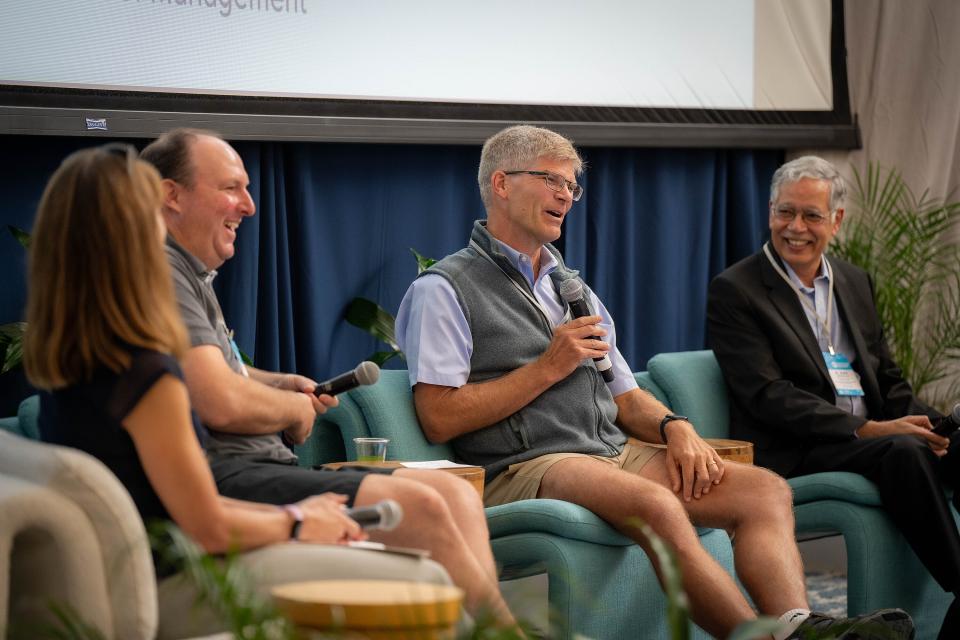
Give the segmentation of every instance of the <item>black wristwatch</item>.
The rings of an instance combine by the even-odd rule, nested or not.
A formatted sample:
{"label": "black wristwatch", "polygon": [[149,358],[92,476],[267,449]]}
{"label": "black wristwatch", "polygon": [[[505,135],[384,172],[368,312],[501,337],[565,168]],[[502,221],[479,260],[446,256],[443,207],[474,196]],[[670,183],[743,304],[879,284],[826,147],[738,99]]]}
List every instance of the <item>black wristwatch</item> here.
{"label": "black wristwatch", "polygon": [[659,427],[659,431],[661,439],[664,444],[667,444],[667,438],[665,432],[665,427],[669,422],[678,420],[682,421],[686,421],[689,419],[685,416],[673,414],[667,414],[661,421]]}
{"label": "black wristwatch", "polygon": [[304,516],[302,509],[297,504],[288,504],[281,507],[294,519],[291,527],[289,539],[294,541],[299,539],[300,530],[303,524]]}

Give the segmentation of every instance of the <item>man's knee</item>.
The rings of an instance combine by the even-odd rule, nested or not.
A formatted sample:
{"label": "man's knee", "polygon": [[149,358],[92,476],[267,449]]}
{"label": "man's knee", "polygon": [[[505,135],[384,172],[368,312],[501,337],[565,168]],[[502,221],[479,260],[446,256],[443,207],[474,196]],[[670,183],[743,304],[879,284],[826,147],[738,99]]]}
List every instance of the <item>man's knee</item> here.
{"label": "man's knee", "polygon": [[689,522],[689,516],[679,497],[668,488],[650,481],[644,488],[642,493],[635,499],[643,504],[642,512],[645,513],[651,524],[659,522],[681,521],[685,523]]}
{"label": "man's knee", "polygon": [[400,503],[407,513],[415,513],[418,518],[423,518],[426,522],[437,523],[450,519],[451,514],[444,498],[436,489],[421,483],[411,482],[403,482],[392,488],[393,499]]}
{"label": "man's knee", "polygon": [[911,435],[894,435],[888,437],[884,454],[884,460],[898,464],[913,464],[923,461],[932,462],[936,460],[936,456],[925,442],[919,438]]}
{"label": "man's knee", "polygon": [[760,467],[744,466],[743,470],[744,478],[743,486],[749,487],[749,492],[738,493],[734,498],[748,515],[759,515],[765,512],[772,513],[781,518],[786,511],[792,513],[793,501],[792,489],[784,478],[773,472]]}

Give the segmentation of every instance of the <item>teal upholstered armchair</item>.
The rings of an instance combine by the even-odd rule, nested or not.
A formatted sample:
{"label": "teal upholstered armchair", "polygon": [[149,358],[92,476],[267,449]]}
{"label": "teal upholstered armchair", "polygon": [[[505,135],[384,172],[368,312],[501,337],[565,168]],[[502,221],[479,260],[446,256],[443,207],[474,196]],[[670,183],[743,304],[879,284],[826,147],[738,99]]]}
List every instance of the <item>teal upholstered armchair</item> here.
{"label": "teal upholstered armchair", "polygon": [[[501,569],[501,579],[506,580],[544,573],[548,574],[548,596],[552,618],[551,637],[568,638],[577,633],[593,638],[666,638],[666,602],[649,561],[642,549],[614,530],[590,511],[563,501],[536,499],[486,509],[494,554]],[[340,396],[340,406],[324,416],[341,432],[344,443],[358,436],[389,437],[388,458],[396,460],[454,459],[450,446],[430,444],[423,435],[416,415],[406,371],[384,371],[376,385],[361,387]],[[732,550],[727,535],[720,530],[701,530],[701,542],[732,573]],[[641,375],[641,383],[658,393],[648,376]],[[349,458],[354,458],[353,446],[345,450]],[[697,629],[697,637],[708,637]]]}
{"label": "teal upholstered armchair", "polygon": [[[952,596],[945,594],[922,565],[882,508],[876,487],[862,476],[843,471],[808,475],[788,480],[794,492],[794,508],[798,535],[818,533],[838,533],[844,536],[848,561],[848,614],[853,615],[884,607],[899,607],[908,611],[916,622],[918,639],[935,638]],[[729,437],[729,408],[725,382],[712,350],[658,354],[648,362],[649,374],[665,395],[667,403],[673,411],[689,416],[703,437]]]}

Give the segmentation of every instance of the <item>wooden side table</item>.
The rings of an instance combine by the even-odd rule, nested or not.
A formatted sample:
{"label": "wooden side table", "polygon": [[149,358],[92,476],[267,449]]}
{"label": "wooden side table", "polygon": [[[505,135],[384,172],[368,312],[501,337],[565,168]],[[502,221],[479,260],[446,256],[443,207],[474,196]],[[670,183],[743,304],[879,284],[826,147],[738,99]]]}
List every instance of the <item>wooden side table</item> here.
{"label": "wooden side table", "polygon": [[[705,438],[704,441],[711,445],[723,459],[748,464],[753,464],[753,443],[746,441],[728,439],[712,438]],[[666,445],[658,443],[642,443],[659,448],[665,449]]]}
{"label": "wooden side table", "polygon": [[275,586],[271,592],[279,610],[290,618],[297,626],[342,633],[344,638],[358,637],[380,640],[394,639],[453,640],[455,636],[455,626],[460,617],[463,592],[459,587],[436,584],[386,580],[329,580],[293,583]]}
{"label": "wooden side table", "polygon": [[712,446],[723,459],[748,464],[753,464],[753,443],[746,441],[727,439],[706,438],[705,441]]}
{"label": "wooden side table", "polygon": [[[485,471],[483,467],[475,466],[458,466],[454,467],[441,467],[437,469],[457,476],[462,478],[470,483],[478,493],[482,500],[485,480]],[[376,463],[351,461],[349,462],[341,462],[323,464],[323,468],[336,469],[346,466],[351,467],[397,468],[405,468],[401,462],[397,461],[374,462]]]}

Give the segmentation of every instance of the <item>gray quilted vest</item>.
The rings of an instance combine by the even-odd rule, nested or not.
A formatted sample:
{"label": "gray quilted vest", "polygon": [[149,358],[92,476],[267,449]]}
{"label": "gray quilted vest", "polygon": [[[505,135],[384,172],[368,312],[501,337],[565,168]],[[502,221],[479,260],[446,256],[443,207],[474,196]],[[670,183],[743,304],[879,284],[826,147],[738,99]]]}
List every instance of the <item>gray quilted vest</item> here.
{"label": "gray quilted vest", "polygon": [[[612,456],[619,454],[626,440],[625,435],[614,423],[618,410],[611,394],[591,361],[586,359],[572,374],[543,393],[524,408],[500,422],[456,438],[451,443],[460,460],[485,467],[487,483],[512,464],[550,453],[567,452]],[[473,345],[468,382],[473,383],[497,378],[537,359],[547,349],[552,337],[552,327],[538,308],[509,281],[508,277],[532,296],[528,283],[491,240],[484,221],[476,221],[471,236],[471,245],[445,258],[426,271],[443,277],[453,286],[471,331]],[[563,280],[577,277],[578,272],[567,268],[557,250],[548,243],[547,248],[557,259],[560,265],[550,275],[557,289]],[[473,247],[475,243],[490,259]]]}

